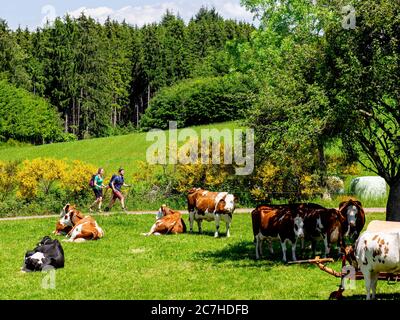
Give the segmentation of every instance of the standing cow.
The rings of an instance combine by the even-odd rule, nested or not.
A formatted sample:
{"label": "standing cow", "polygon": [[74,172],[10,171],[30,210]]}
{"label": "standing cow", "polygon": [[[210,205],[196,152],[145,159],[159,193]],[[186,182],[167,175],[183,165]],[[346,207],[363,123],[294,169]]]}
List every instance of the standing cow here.
{"label": "standing cow", "polygon": [[215,220],[216,226],[215,237],[219,237],[219,224],[222,217],[226,223],[226,233],[227,237],[230,237],[230,228],[232,220],[232,215],[235,209],[235,196],[226,192],[212,192],[199,188],[193,188],[188,191],[188,207],[189,215],[190,231],[193,232],[193,224],[195,219],[197,221],[199,233],[202,233],[202,220],[211,221]]}
{"label": "standing cow", "polygon": [[356,242],[354,247],[348,246],[345,251],[347,261],[355,268],[359,268],[363,274],[365,282],[366,291],[367,295],[365,299],[370,300],[372,290],[372,299],[375,299],[377,283],[380,272],[393,273],[400,273],[400,222],[376,221],[371,221],[366,231],[362,233]]}
{"label": "standing cow", "polygon": [[346,219],[337,209],[319,208],[310,208],[303,214],[304,222],[305,239],[311,240],[313,253],[315,257],[316,251],[316,246],[317,240],[322,239],[324,243],[324,257],[326,257],[330,252],[332,244],[336,244],[339,252],[344,245],[343,238],[344,240],[344,233],[347,223]]}
{"label": "standing cow", "polygon": [[259,259],[262,254],[262,242],[266,239],[269,243],[270,252],[273,253],[272,244],[272,239],[279,239],[282,247],[282,259],[285,263],[287,261],[286,254],[286,242],[290,242],[292,247],[292,257],[293,261],[296,261],[296,257],[295,253],[297,240],[304,238],[303,222],[303,218],[298,214],[296,205],[259,205],[252,213],[252,220],[253,232],[256,249],[256,259]]}

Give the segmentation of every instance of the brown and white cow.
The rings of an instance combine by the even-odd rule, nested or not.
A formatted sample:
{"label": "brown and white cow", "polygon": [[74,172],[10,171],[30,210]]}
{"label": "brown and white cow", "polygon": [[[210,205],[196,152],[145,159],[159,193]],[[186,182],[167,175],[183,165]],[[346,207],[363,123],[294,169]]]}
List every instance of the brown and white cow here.
{"label": "brown and white cow", "polygon": [[377,283],[380,272],[393,273],[400,273],[400,222],[371,221],[366,231],[362,233],[356,242],[354,248],[351,246],[346,247],[345,253],[347,259],[353,267],[360,269],[364,277],[368,301],[371,297],[372,290],[372,299],[375,299]]}
{"label": "brown and white cow", "polygon": [[181,217],[181,212],[170,209],[165,204],[161,206],[157,215],[157,220],[152,227],[148,233],[142,234],[148,236],[153,235],[170,234],[186,233],[186,227],[185,223]]}
{"label": "brown and white cow", "polygon": [[296,248],[297,240],[304,237],[303,222],[303,218],[298,213],[295,206],[291,205],[261,205],[252,210],[252,220],[253,232],[256,248],[256,259],[259,259],[262,254],[262,243],[264,240],[268,240],[271,253],[273,253],[272,244],[272,240],[278,238],[281,244],[283,257],[281,259],[285,262],[287,261],[286,254],[286,242],[290,242],[292,247],[292,258],[294,262],[296,259]]}
{"label": "brown and white cow", "polygon": [[67,204],[62,211],[60,220],[57,223],[55,233],[59,234],[64,231],[69,227],[71,227],[71,229],[66,236],[70,238],[68,241],[71,242],[81,242],[87,240],[96,240],[102,238],[104,235],[102,228],[98,226],[97,222],[90,216],[85,216],[78,210],[73,205]]}
{"label": "brown and white cow", "polygon": [[216,226],[215,237],[219,237],[219,224],[222,217],[226,223],[226,233],[227,237],[230,237],[230,228],[232,220],[232,215],[235,209],[235,196],[226,192],[212,192],[199,188],[193,188],[188,191],[188,207],[189,215],[190,231],[193,232],[193,224],[196,219],[198,226],[199,233],[202,233],[202,220],[211,221],[215,220]]}
{"label": "brown and white cow", "polygon": [[324,254],[325,258],[330,252],[332,244],[336,244],[339,252],[344,245],[343,239],[344,237],[344,230],[346,225],[346,219],[337,209],[321,208],[310,208],[303,213],[305,238],[312,241],[311,242],[314,257],[316,253],[316,246],[317,240],[322,239],[324,243],[325,250]]}
{"label": "brown and white cow", "polygon": [[351,199],[341,202],[339,205],[339,210],[342,215],[346,217],[347,223],[346,222],[345,237],[350,238],[353,243],[357,239],[361,232],[365,224],[365,213],[362,206],[361,202]]}

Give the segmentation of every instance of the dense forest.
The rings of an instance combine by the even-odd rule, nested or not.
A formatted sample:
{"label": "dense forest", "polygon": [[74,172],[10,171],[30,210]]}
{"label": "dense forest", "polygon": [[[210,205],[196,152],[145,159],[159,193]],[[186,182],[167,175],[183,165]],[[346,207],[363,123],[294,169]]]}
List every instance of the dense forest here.
{"label": "dense forest", "polygon": [[[199,12],[186,24],[179,16],[167,11],[160,22],[138,27],[108,19],[103,25],[83,13],[77,20],[67,16],[32,32],[19,28],[15,31],[10,30],[4,20],[0,20],[0,78],[39,97],[43,97],[59,111],[65,140],[76,138],[80,139],[117,134],[138,127],[143,114],[148,107],[150,99],[163,87],[170,86],[183,79],[201,77],[219,77],[228,73],[230,64],[226,46],[230,41],[235,44],[248,41],[254,27],[248,24],[222,18],[214,9],[201,8]],[[18,139],[33,143],[43,142],[48,140],[21,134]],[[3,131],[0,135],[5,140],[14,137]],[[61,141],[59,137],[53,141]]]}
{"label": "dense forest", "polygon": [[[12,139],[36,144],[119,134],[135,129],[166,128],[168,120],[176,120],[180,127],[238,119],[255,131],[255,171],[247,177],[234,176],[230,166],[210,168],[199,166],[181,168],[185,177],[198,177],[190,183],[212,189],[244,193],[240,200],[259,201],[285,200],[290,201],[310,200],[336,194],[333,178],[360,175],[358,162],[370,173],[383,177],[388,185],[387,220],[400,220],[400,2],[388,0],[341,1],[281,0],[241,0],[242,5],[256,16],[260,26],[224,19],[213,9],[202,8],[187,24],[178,16],[167,11],[160,22],[140,27],[108,20],[103,25],[82,14],[77,20],[67,16],[33,32],[19,29],[11,32],[4,20],[0,25],[0,142]],[[149,183],[147,190],[156,186],[163,197],[190,187],[185,185],[180,189],[174,172]],[[341,150],[333,154],[326,151],[333,145]],[[29,126],[23,124],[29,118]]]}

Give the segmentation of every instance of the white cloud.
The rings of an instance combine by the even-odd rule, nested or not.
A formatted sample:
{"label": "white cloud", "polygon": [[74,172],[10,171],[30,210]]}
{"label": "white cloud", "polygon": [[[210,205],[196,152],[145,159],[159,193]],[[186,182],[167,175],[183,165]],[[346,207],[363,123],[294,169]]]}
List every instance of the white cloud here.
{"label": "white cloud", "polygon": [[220,11],[223,16],[229,18],[239,18],[238,20],[252,21],[253,17],[253,14],[248,11],[237,3],[228,2],[224,2]]}
{"label": "white cloud", "polygon": [[75,10],[68,12],[72,17],[79,17],[82,12],[100,22],[104,22],[108,16],[112,19],[120,21],[126,20],[130,24],[141,26],[148,23],[158,22],[165,13],[167,9],[172,11],[176,14],[179,14],[186,21],[196,14],[202,5],[210,7],[214,6],[219,14],[226,18],[229,18],[251,22],[252,20],[252,14],[241,7],[238,0],[220,0],[206,1],[201,4],[194,1],[190,2],[182,0],[173,0],[175,1],[165,2],[150,5],[136,6],[126,6],[119,9],[113,9],[109,7],[101,7],[93,8],[81,7]]}

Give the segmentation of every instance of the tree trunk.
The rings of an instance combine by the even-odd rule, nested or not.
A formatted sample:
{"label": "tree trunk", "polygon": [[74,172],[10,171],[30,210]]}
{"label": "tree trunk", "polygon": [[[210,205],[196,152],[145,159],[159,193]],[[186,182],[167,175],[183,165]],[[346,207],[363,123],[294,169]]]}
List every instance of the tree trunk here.
{"label": "tree trunk", "polygon": [[322,195],[323,199],[331,199],[331,195],[327,187],[327,167],[325,154],[324,150],[324,146],[323,142],[319,141],[318,144],[318,156],[319,160],[320,178],[319,176],[320,181],[319,182],[321,187],[323,191]]}
{"label": "tree trunk", "polygon": [[136,120],[136,128],[140,127],[139,126],[139,105],[137,104],[135,104],[136,112],[136,116],[135,114]]}
{"label": "tree trunk", "polygon": [[149,104],[151,96],[151,92],[150,83],[148,86],[148,90],[147,105],[148,108]]}
{"label": "tree trunk", "polygon": [[386,220],[389,221],[400,221],[400,176],[399,178],[394,180],[396,181],[388,186],[390,187],[389,195],[386,208]]}
{"label": "tree trunk", "polygon": [[72,122],[73,128],[72,130],[73,134],[76,134],[76,126],[75,128],[76,120],[76,110],[75,99],[73,96],[72,101],[73,104],[72,109]]}
{"label": "tree trunk", "polygon": [[65,133],[68,133],[68,113],[66,113],[65,116]]}

